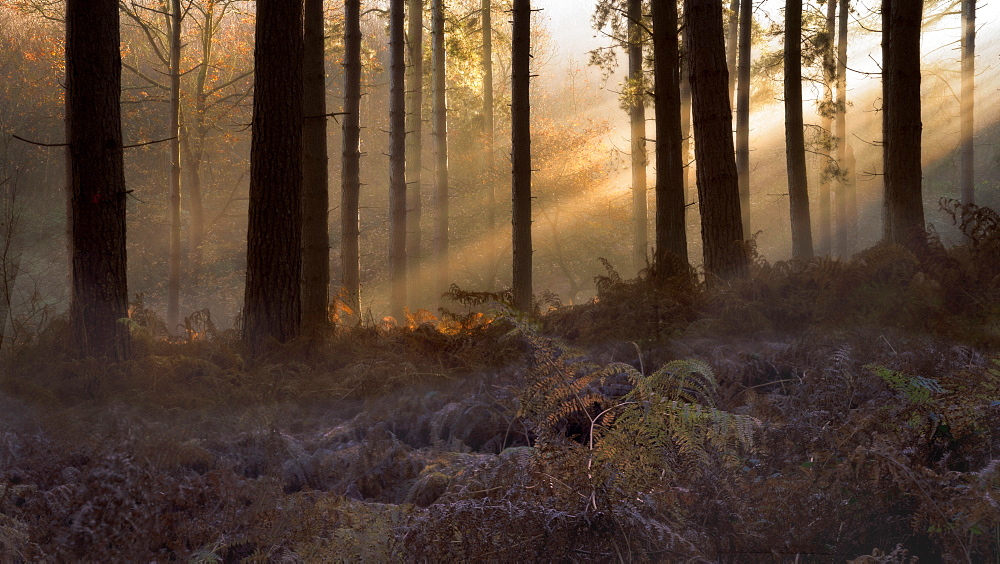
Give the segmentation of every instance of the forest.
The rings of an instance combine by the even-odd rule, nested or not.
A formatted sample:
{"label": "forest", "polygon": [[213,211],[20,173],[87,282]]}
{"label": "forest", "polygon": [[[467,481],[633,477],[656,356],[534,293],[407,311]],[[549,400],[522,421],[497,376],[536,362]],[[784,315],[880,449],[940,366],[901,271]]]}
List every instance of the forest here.
{"label": "forest", "polygon": [[1000,563],[1000,127],[1000,6],[967,0],[0,0],[0,562],[277,562],[414,561]]}

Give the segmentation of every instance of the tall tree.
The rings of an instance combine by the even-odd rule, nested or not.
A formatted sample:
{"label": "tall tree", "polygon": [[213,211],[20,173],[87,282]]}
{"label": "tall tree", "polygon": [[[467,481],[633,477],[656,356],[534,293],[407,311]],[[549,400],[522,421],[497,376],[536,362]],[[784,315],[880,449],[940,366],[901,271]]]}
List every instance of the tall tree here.
{"label": "tall tree", "polygon": [[691,121],[692,115],[692,95],[690,81],[690,61],[687,18],[685,14],[685,20],[681,27],[680,78],[681,116],[682,145],[681,150],[684,166],[683,181],[685,201],[690,197],[690,182],[689,163],[691,163],[692,127]]}
{"label": "tall tree", "polygon": [[117,0],[66,0],[66,124],[68,147],[68,226],[71,260],[71,289],[70,322],[74,348],[79,355],[123,360],[130,352],[128,326],[120,321],[128,316],[126,265],[126,202],[120,104],[121,96],[120,25]]}
{"label": "tall tree", "polygon": [[654,262],[660,275],[672,273],[671,263],[686,266],[688,258],[685,215],[684,164],[681,152],[682,137],[678,27],[677,5],[675,0],[652,0],[654,54],[656,150],[656,182],[655,186],[656,214],[656,253]]}
{"label": "tall tree", "polygon": [[351,311],[355,320],[360,320],[360,264],[359,241],[360,152],[361,57],[360,0],[344,0],[344,18],[345,22],[344,41],[344,91],[341,182],[342,186],[341,211],[341,230],[342,294],[346,305]]}
{"label": "tall tree", "polygon": [[531,213],[531,151],[530,110],[531,0],[513,0],[512,56],[511,60],[512,76],[512,209],[513,291],[514,305],[522,311],[530,312],[532,308],[532,252]]}
{"label": "tall tree", "polygon": [[436,282],[436,291],[441,292],[447,291],[450,271],[449,260],[449,205],[448,141],[446,79],[445,13],[444,0],[432,0],[432,54],[433,76],[433,119],[432,126],[434,141],[435,165],[435,220],[434,239]]}
{"label": "tall tree", "polygon": [[323,0],[304,0],[303,101],[303,172],[302,295],[302,322],[307,331],[313,332],[323,329],[328,323],[330,268],[328,222],[329,195],[328,176],[326,86]]}
{"label": "tall tree", "polygon": [[405,119],[405,57],[404,0],[391,0],[389,6],[390,62],[390,78],[389,158],[390,162],[389,181],[389,223],[390,227],[389,248],[390,295],[390,313],[398,319],[403,319],[403,311],[406,304],[406,237],[406,210],[405,141],[406,136]]}
{"label": "tall tree", "polygon": [[801,54],[802,0],[786,0],[785,17],[784,74],[786,158],[792,234],[792,257],[799,259],[812,259],[813,251],[805,154],[802,101]]}
{"label": "tall tree", "polygon": [[741,5],[741,0],[731,0],[727,30],[727,68],[729,75],[729,87],[730,105],[735,107],[736,103],[735,97],[737,85],[737,64],[739,48],[739,36],[738,32],[739,28],[739,17]]}
{"label": "tall tree", "polygon": [[738,184],[732,130],[732,114],[729,102],[721,0],[685,0],[686,23],[688,31],[697,171],[697,183],[701,221],[705,271],[709,276],[727,279],[746,276],[750,263],[743,243]]}
{"label": "tall tree", "polygon": [[643,71],[643,49],[642,0],[627,0],[628,84],[627,88],[631,131],[631,167],[633,206],[632,212],[633,234],[633,266],[637,271],[645,267],[647,258],[647,186],[646,171],[647,161],[645,123],[645,91]]}
{"label": "tall tree", "polygon": [[849,0],[839,0],[836,81],[836,102],[835,135],[837,167],[839,171],[837,189],[835,196],[836,251],[840,255],[846,257],[852,254],[854,250],[848,202],[850,198],[852,187],[851,176],[854,172],[847,167],[847,147],[846,120],[847,108],[846,85]]}
{"label": "tall tree", "polygon": [[751,51],[752,25],[752,13],[753,5],[751,0],[745,0],[740,4],[739,21],[739,58],[737,68],[738,73],[736,147],[741,214],[744,240],[750,240],[752,236],[750,212],[750,158],[749,135]]}
{"label": "tall tree", "polygon": [[831,187],[831,173],[836,140],[833,131],[834,93],[836,66],[835,40],[836,34],[836,0],[826,0],[825,31],[821,42],[824,90],[820,110],[822,131],[828,138],[828,149],[826,157],[823,161],[818,189],[819,193],[818,209],[819,213],[818,224],[818,253],[822,256],[830,256],[832,249]]}
{"label": "tall tree", "polygon": [[181,133],[180,115],[181,49],[181,23],[182,17],[180,0],[169,0],[168,33],[169,41],[169,73],[170,85],[169,92],[170,118],[169,133],[172,138],[170,142],[170,167],[168,260],[167,327],[171,333],[176,330],[179,324],[179,301],[181,270],[181,165],[180,161]]}
{"label": "tall tree", "polygon": [[255,36],[254,90],[247,246],[246,284],[243,315],[243,341],[252,353],[258,351],[270,340],[285,342],[299,336],[301,328],[300,296],[302,247],[302,134],[303,113],[302,64],[303,42],[302,3],[279,0],[258,0]]}
{"label": "tall tree", "polygon": [[494,144],[495,138],[494,95],[493,82],[492,11],[491,0],[482,0],[481,10],[482,30],[482,47],[483,95],[482,99],[484,154],[483,174],[486,184],[488,210],[487,212],[490,243],[492,247],[490,255],[496,257],[497,253],[492,235],[497,228],[496,213],[497,205],[493,179],[495,153]]}
{"label": "tall tree", "polygon": [[910,246],[924,231],[924,217],[922,194],[921,162],[920,45],[923,0],[882,0],[883,33],[883,150],[885,191],[883,236],[886,242]]}
{"label": "tall tree", "polygon": [[410,296],[413,301],[419,304],[419,297],[423,282],[420,275],[420,266],[423,260],[422,249],[422,177],[423,159],[422,152],[423,130],[423,0],[408,0],[407,42],[409,63],[408,70],[406,135],[406,174],[409,198],[407,223],[409,231],[407,241],[407,252],[410,271]]}
{"label": "tall tree", "polygon": [[975,203],[974,147],[973,143],[974,133],[975,79],[976,0],[962,0],[962,27],[961,72],[962,76],[961,103],[961,196],[962,203],[967,205]]}

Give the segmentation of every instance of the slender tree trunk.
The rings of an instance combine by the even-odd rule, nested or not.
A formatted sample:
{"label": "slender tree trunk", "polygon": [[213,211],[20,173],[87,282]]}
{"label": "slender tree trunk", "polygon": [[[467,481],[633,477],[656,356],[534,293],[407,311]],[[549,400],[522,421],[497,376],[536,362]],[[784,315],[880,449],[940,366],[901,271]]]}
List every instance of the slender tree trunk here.
{"label": "slender tree trunk", "polygon": [[854,253],[852,231],[850,225],[848,210],[848,202],[851,185],[849,175],[853,173],[847,168],[847,151],[848,141],[846,129],[847,100],[846,91],[847,51],[849,0],[839,0],[840,4],[839,9],[837,51],[836,84],[837,90],[835,128],[835,138],[838,169],[840,173],[837,180],[837,191],[834,199],[836,207],[836,252],[843,257],[847,257]]}
{"label": "slender tree trunk", "polygon": [[[739,34],[738,35],[739,23],[739,17],[741,5],[741,0],[731,0],[727,30],[727,67],[729,75],[729,94],[731,107],[736,107],[737,69]],[[751,0],[747,0],[748,5]]]}
{"label": "slender tree trunk", "polygon": [[246,281],[243,328],[243,341],[252,354],[261,350],[269,341],[286,342],[298,336],[301,329],[300,297],[302,266],[302,130],[303,116],[302,63],[303,45],[302,2],[287,2],[283,0],[257,0],[252,134]]}
{"label": "slender tree trunk", "polygon": [[787,171],[792,233],[792,257],[798,259],[809,259],[813,257],[813,251],[804,142],[804,128],[802,106],[801,53],[802,0],[786,0],[786,12],[784,64],[785,130]]}
{"label": "slender tree trunk", "polygon": [[406,174],[409,197],[407,219],[409,232],[407,242],[407,256],[410,272],[410,299],[416,304],[422,303],[422,289],[424,285],[421,274],[421,265],[423,261],[422,246],[422,163],[423,117],[422,113],[423,97],[423,0],[408,0],[407,40],[409,63],[407,98]]}
{"label": "slender tree trunk", "polygon": [[129,315],[126,269],[126,201],[120,108],[121,74],[119,13],[117,0],[66,0],[66,111],[68,198],[68,226],[71,262],[71,290],[70,321],[74,350],[82,357],[106,357],[116,360],[124,360],[130,353],[128,326],[120,321]]}
{"label": "slender tree trunk", "polygon": [[647,185],[646,172],[647,160],[645,132],[645,100],[643,69],[643,31],[640,24],[642,17],[642,0],[627,0],[628,37],[629,93],[629,110],[631,129],[631,162],[633,205],[632,221],[633,225],[633,268],[638,271],[646,266],[647,256]]}
{"label": "slender tree trunk", "polygon": [[690,47],[690,79],[692,88],[697,178],[705,268],[707,276],[728,279],[746,276],[748,272],[748,257],[742,241],[742,229],[737,175],[732,130],[732,115],[727,92],[728,87],[722,19],[722,8],[720,0],[684,0]]}
{"label": "slender tree trunk", "polygon": [[834,88],[836,68],[835,50],[836,22],[836,0],[827,0],[827,9],[825,25],[827,42],[823,46],[823,67],[824,83],[823,106],[821,110],[821,127],[829,142],[826,154],[820,156],[822,164],[820,172],[818,212],[819,210],[818,243],[817,247],[819,255],[828,256],[832,253],[831,176],[836,141],[833,130],[833,114]]}
{"label": "slender tree trunk", "polygon": [[961,106],[961,199],[963,204],[970,205],[975,203],[975,175],[974,168],[975,164],[973,139],[974,135],[975,77],[976,0],[962,0],[962,24],[963,28],[961,65],[962,71]]}
{"label": "slender tree trunk", "polygon": [[680,273],[682,267],[686,270],[688,259],[685,216],[684,165],[681,150],[682,139],[678,27],[677,5],[675,0],[652,0],[654,52],[656,135],[656,254],[654,262],[657,274],[663,276]]}
{"label": "slender tree trunk", "polygon": [[404,0],[391,0],[389,16],[390,50],[390,95],[389,150],[390,167],[389,176],[389,214],[390,230],[389,253],[390,291],[390,314],[398,320],[403,320],[406,303],[406,258],[406,192],[405,165],[405,65]]}
{"label": "slender tree trunk", "polygon": [[924,233],[924,214],[922,198],[921,140],[920,67],[920,36],[923,0],[882,0],[883,30],[883,140],[885,196],[883,235],[886,242],[910,246]]}
{"label": "slender tree trunk", "polygon": [[450,272],[449,257],[449,204],[448,140],[447,115],[445,31],[444,0],[433,0],[432,43],[433,83],[433,129],[435,160],[435,228],[434,233],[436,288],[438,295],[448,289]]}
{"label": "slender tree trunk", "polygon": [[739,181],[740,203],[743,232],[743,239],[749,241],[752,237],[750,211],[750,157],[749,134],[750,98],[750,86],[752,21],[752,0],[745,0],[740,4],[739,25],[739,44],[736,142],[737,166]]}
{"label": "slender tree trunk", "polygon": [[531,312],[532,308],[531,162],[530,103],[530,74],[531,38],[530,34],[531,0],[513,0],[512,72],[512,208],[513,290],[514,306],[524,312]]}
{"label": "slender tree trunk", "polygon": [[[483,78],[483,128],[484,150],[483,179],[485,179],[488,210],[487,212],[489,250],[491,259],[495,265],[499,253],[494,235],[497,228],[497,201],[495,189],[495,150],[494,146],[495,136],[494,100],[493,82],[492,13],[491,0],[482,0],[481,12],[482,16],[482,56]],[[495,266],[490,270],[496,272]]]}
{"label": "slender tree trunk", "polygon": [[169,23],[168,30],[169,38],[170,118],[169,133],[172,138],[170,142],[170,157],[171,161],[170,174],[168,259],[167,326],[171,334],[179,327],[179,301],[181,270],[181,220],[180,215],[181,207],[180,120],[180,72],[181,44],[181,13],[180,0],[169,0]]}
{"label": "slender tree trunk", "polygon": [[328,325],[330,271],[328,210],[329,206],[325,53],[323,0],[304,0],[303,106],[303,171],[302,322],[307,331],[319,332]]}
{"label": "slender tree trunk", "polygon": [[692,127],[691,123],[692,111],[692,95],[690,81],[690,54],[688,46],[688,28],[685,15],[685,21],[682,26],[681,35],[681,42],[680,69],[681,123],[682,139],[681,152],[684,165],[683,181],[685,202],[691,199],[690,172],[692,136]]}
{"label": "slender tree trunk", "polygon": [[188,233],[189,249],[188,284],[193,285],[197,283],[203,259],[202,246],[204,241],[205,225],[204,205],[202,194],[201,167],[205,144],[210,131],[206,123],[207,99],[207,81],[209,72],[213,65],[213,49],[218,23],[215,18],[215,6],[218,0],[207,0],[204,5],[204,21],[201,32],[201,61],[196,77],[195,91],[194,134],[198,142],[197,148],[192,147],[191,125],[185,125],[182,129],[182,147],[185,158],[184,170],[187,176],[185,189],[190,217]]}
{"label": "slender tree trunk", "polygon": [[361,320],[360,299],[359,211],[360,181],[360,113],[361,91],[361,59],[360,0],[345,0],[344,65],[344,95],[341,180],[342,186],[341,215],[341,241],[342,293],[345,304],[351,311],[351,317],[356,321]]}

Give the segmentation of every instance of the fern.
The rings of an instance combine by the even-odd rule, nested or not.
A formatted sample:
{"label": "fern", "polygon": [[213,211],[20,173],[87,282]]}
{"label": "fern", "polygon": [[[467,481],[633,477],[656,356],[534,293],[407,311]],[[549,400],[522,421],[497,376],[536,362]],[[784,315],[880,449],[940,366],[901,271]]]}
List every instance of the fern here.
{"label": "fern", "polygon": [[933,402],[932,394],[940,394],[946,392],[935,379],[919,376],[909,376],[903,373],[878,365],[870,364],[865,366],[899,393],[901,393],[911,404],[926,405]]}

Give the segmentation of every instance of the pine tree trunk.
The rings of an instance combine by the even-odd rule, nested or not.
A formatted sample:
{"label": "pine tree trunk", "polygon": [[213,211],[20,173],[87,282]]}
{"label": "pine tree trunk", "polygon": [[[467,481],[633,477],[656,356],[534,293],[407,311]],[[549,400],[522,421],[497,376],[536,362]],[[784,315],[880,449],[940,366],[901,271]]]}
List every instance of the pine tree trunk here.
{"label": "pine tree trunk", "polygon": [[678,27],[677,6],[675,0],[653,0],[651,5],[653,19],[656,132],[656,239],[655,272],[662,277],[679,274],[687,267],[688,257],[685,220],[684,165],[681,150],[682,139]]}
{"label": "pine tree trunk", "polygon": [[408,69],[406,143],[406,173],[409,199],[408,203],[407,222],[409,231],[407,242],[407,257],[409,265],[410,296],[413,303],[422,303],[424,296],[420,296],[425,285],[421,275],[421,267],[423,260],[422,245],[422,163],[423,117],[422,113],[423,97],[423,0],[408,0],[407,44],[409,64]]}
{"label": "pine tree trunk", "polygon": [[499,251],[494,235],[497,229],[497,201],[495,187],[495,128],[493,78],[492,17],[491,0],[482,0],[481,12],[482,16],[482,56],[483,78],[483,127],[484,151],[483,176],[486,186],[487,205],[488,249],[492,263],[490,271],[496,273]]}
{"label": "pine tree trunk", "polygon": [[449,257],[449,201],[448,143],[446,81],[445,24],[444,0],[433,0],[432,9],[432,53],[433,75],[433,129],[435,160],[435,222],[434,239],[436,282],[436,295],[447,292],[450,272]]}
{"label": "pine tree trunk", "polygon": [[836,101],[835,136],[837,161],[839,173],[837,184],[838,188],[834,199],[836,207],[835,220],[836,252],[843,257],[849,257],[854,251],[852,231],[848,204],[851,188],[850,175],[854,173],[847,167],[847,155],[848,139],[846,129],[847,99],[846,92],[847,51],[849,0],[839,0],[839,6],[836,81],[837,96]]}
{"label": "pine tree trunk", "polygon": [[305,0],[304,7],[303,100],[303,173],[302,322],[307,331],[321,331],[328,323],[330,270],[328,220],[329,197],[328,178],[326,86],[323,0]]}
{"label": "pine tree trunk", "polygon": [[404,21],[404,0],[391,0],[389,7],[390,61],[390,78],[389,158],[390,162],[389,181],[389,217],[390,231],[389,254],[390,292],[390,315],[403,322],[406,303],[407,264],[406,247],[406,211],[405,144],[406,135],[405,120],[405,44]]}
{"label": "pine tree trunk", "polygon": [[924,214],[922,198],[921,140],[920,67],[920,36],[923,0],[882,0],[883,30],[883,140],[885,196],[883,235],[886,242],[909,246],[915,244],[924,233]]}
{"label": "pine tree trunk", "polygon": [[119,12],[117,0],[66,0],[66,107],[68,199],[68,226],[71,261],[71,291],[70,324],[75,352],[81,356],[124,360],[130,353],[128,327],[122,320],[128,316],[128,301],[126,267],[126,198],[120,110],[121,75]]}
{"label": "pine tree trunk", "polygon": [[690,57],[688,45],[688,25],[684,23],[681,30],[680,76],[681,118],[682,143],[681,150],[684,167],[683,180],[685,203],[691,199],[690,164],[692,160],[691,156],[692,134],[692,95],[690,83]]}
{"label": "pine tree trunk", "polygon": [[201,61],[196,77],[195,89],[194,134],[199,144],[197,148],[192,146],[191,125],[186,125],[181,128],[182,148],[185,159],[184,170],[186,177],[185,190],[190,217],[188,233],[188,274],[187,283],[191,286],[197,285],[203,259],[202,248],[205,230],[205,220],[200,167],[209,130],[206,124],[207,99],[208,95],[206,86],[209,72],[213,65],[213,45],[217,23],[215,19],[215,5],[218,0],[209,0],[204,4],[203,23],[201,34]]}
{"label": "pine tree trunk", "polygon": [[974,143],[975,77],[976,0],[962,0],[962,58],[961,62],[962,72],[961,107],[961,148],[960,152],[961,170],[961,200],[963,204],[970,205],[975,203],[975,172]]}
{"label": "pine tree trunk", "polygon": [[172,138],[170,142],[170,153],[171,165],[170,169],[169,208],[168,266],[167,301],[167,328],[171,334],[179,327],[179,300],[181,269],[181,220],[180,215],[181,207],[180,120],[180,81],[181,35],[181,13],[180,0],[169,0],[169,21],[168,34],[169,38],[170,116],[169,134]]}
{"label": "pine tree trunk", "polygon": [[717,0],[685,0],[690,56],[690,78],[693,97],[693,110],[698,193],[706,274],[711,278],[729,279],[746,276],[748,271],[748,257],[742,241],[742,227],[732,129],[732,114],[729,103],[721,2]]}
{"label": "pine tree trunk", "polygon": [[832,250],[831,191],[831,173],[836,140],[833,131],[833,116],[832,111],[834,96],[834,88],[836,68],[835,52],[836,18],[836,0],[827,0],[826,31],[827,43],[823,45],[823,71],[824,81],[823,108],[821,112],[821,126],[824,133],[829,136],[829,144],[827,154],[820,156],[822,164],[820,172],[818,211],[819,211],[818,242],[817,248],[819,256],[829,256]]}
{"label": "pine tree trunk", "polygon": [[513,0],[512,75],[512,208],[513,290],[514,306],[524,312],[531,312],[532,306],[531,167],[530,98],[530,58],[531,38],[530,34],[531,0]]}
{"label": "pine tree trunk", "polygon": [[[739,17],[741,5],[740,0],[731,0],[727,30],[727,67],[729,75],[729,94],[731,107],[736,107],[737,70],[739,34]],[[747,0],[747,5],[752,0]]]}
{"label": "pine tree trunk", "polygon": [[341,181],[342,185],[341,214],[341,239],[342,297],[353,321],[361,321],[360,300],[359,212],[360,182],[360,114],[361,90],[361,57],[360,0],[345,0],[344,65],[344,92]]}
{"label": "pine tree trunk", "polygon": [[300,335],[301,323],[300,298],[302,264],[302,128],[303,118],[302,61],[303,49],[302,2],[286,2],[282,0],[257,0],[252,136],[246,282],[243,318],[243,341],[251,354],[258,352],[270,341],[286,342]]}
{"label": "pine tree trunk", "polygon": [[746,0],[740,4],[739,25],[739,46],[737,102],[736,148],[739,185],[741,214],[744,240],[752,239],[750,211],[750,155],[749,138],[751,47],[752,27],[752,0]]}
{"label": "pine tree trunk", "polygon": [[813,251],[804,140],[804,128],[802,108],[801,52],[802,0],[786,0],[785,27],[784,76],[786,158],[792,234],[792,257],[798,259],[809,259],[813,257]]}
{"label": "pine tree trunk", "polygon": [[642,28],[640,24],[642,17],[642,0],[627,0],[628,38],[628,53],[629,109],[631,132],[631,169],[633,202],[632,211],[633,237],[633,268],[637,271],[645,268],[647,259],[647,181],[646,176],[647,156],[646,149],[644,89]]}

